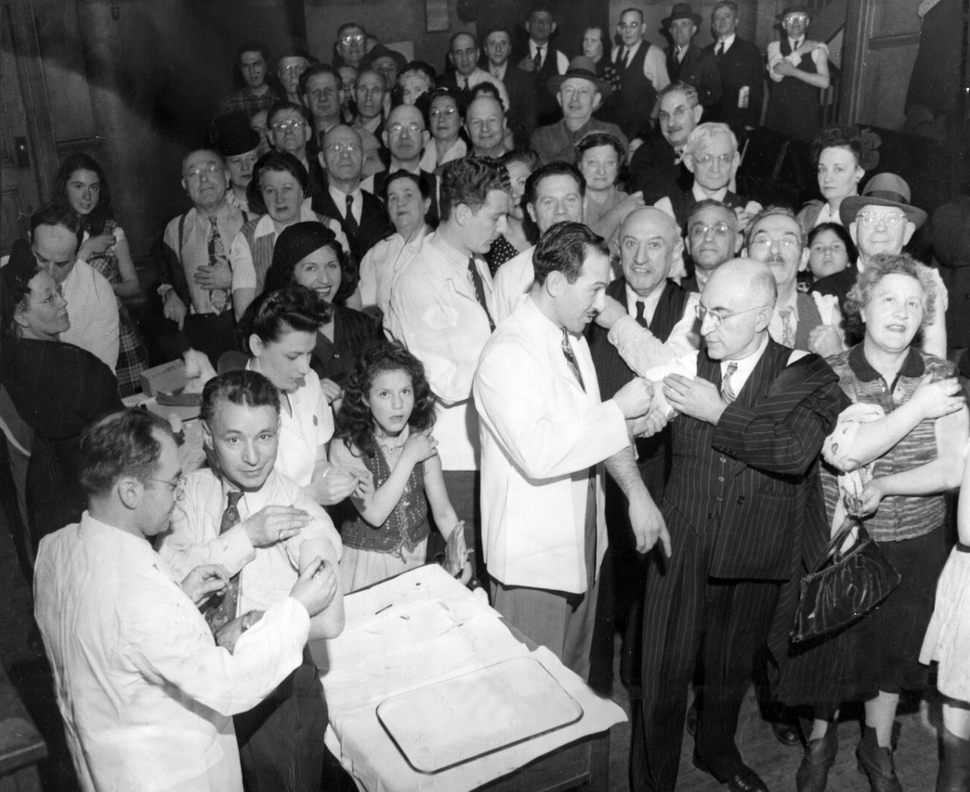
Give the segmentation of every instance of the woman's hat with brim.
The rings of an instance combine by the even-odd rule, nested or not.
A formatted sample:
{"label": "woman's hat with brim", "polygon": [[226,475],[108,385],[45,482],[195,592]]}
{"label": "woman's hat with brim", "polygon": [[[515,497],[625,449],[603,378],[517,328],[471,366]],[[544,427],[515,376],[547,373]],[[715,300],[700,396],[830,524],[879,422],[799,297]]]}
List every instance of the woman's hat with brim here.
{"label": "woman's hat with brim", "polygon": [[927,220],[927,212],[910,204],[911,194],[909,186],[900,176],[890,173],[881,173],[872,177],[865,186],[862,195],[845,197],[841,202],[839,212],[842,225],[847,228],[855,219],[860,210],[869,205],[896,207],[900,209],[918,229]]}
{"label": "woman's hat with brim", "polygon": [[[398,73],[403,72],[407,64],[407,59],[400,53],[382,44],[377,44],[362,58],[360,66],[361,70],[365,70],[372,69],[375,61],[382,57],[391,57],[394,61],[397,67]],[[388,89],[393,88],[393,86],[388,86]]]}
{"label": "woman's hat with brim", "polygon": [[611,95],[612,89],[608,81],[601,79],[596,71],[595,63],[586,56],[576,56],[571,61],[565,74],[552,76],[547,83],[548,90],[554,95],[558,93],[564,81],[575,78],[585,79],[593,83],[604,102]]}
{"label": "woman's hat with brim", "polygon": [[217,137],[217,148],[224,158],[240,155],[257,149],[260,143],[260,136],[258,132],[251,128],[249,115],[244,111],[239,111],[217,118],[215,122]]}
{"label": "woman's hat with brim", "polygon": [[676,3],[673,7],[670,15],[662,20],[662,28],[668,28],[673,21],[681,19],[691,19],[697,27],[701,26],[703,19],[701,15],[693,12],[691,5],[688,3]]}

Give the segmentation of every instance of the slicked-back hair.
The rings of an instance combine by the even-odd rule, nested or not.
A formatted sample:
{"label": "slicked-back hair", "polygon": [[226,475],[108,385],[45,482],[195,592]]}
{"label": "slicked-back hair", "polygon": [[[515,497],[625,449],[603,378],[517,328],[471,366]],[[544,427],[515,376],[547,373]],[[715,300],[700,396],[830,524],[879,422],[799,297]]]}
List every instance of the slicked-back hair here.
{"label": "slicked-back hair", "polygon": [[657,102],[658,106],[662,99],[671,94],[679,92],[684,94],[688,106],[692,109],[699,104],[699,100],[696,88],[689,84],[682,82],[676,82],[669,85],[663,89],[658,93]]}
{"label": "slicked-back hair", "polygon": [[735,17],[738,17],[739,13],[739,8],[738,3],[733,0],[719,0],[714,5],[712,9],[712,15],[722,8],[727,8],[732,11]]}
{"label": "slicked-back hair", "polygon": [[444,222],[450,219],[452,212],[459,204],[465,204],[475,212],[486,203],[489,191],[508,191],[508,177],[504,168],[497,168],[492,164],[474,156],[467,156],[461,159],[452,161],[446,164],[441,176],[439,210],[441,221]]}
{"label": "slicked-back hair", "polygon": [[62,226],[78,236],[78,245],[80,245],[81,226],[79,218],[72,208],[65,203],[56,202],[47,205],[38,210],[30,217],[30,226],[31,236],[40,225],[55,226]]}
{"label": "slicked-back hair", "polygon": [[688,227],[692,218],[705,209],[712,208],[724,210],[732,219],[734,233],[738,233],[738,221],[737,216],[732,209],[716,199],[706,198],[692,205],[688,214],[687,221]]}
{"label": "slicked-back hair", "polygon": [[524,204],[534,204],[538,193],[538,187],[541,181],[549,177],[563,175],[571,176],[576,182],[581,196],[585,196],[586,190],[586,180],[578,168],[571,163],[556,161],[547,164],[535,170],[527,179],[523,198]]}
{"label": "slicked-back hair", "polygon": [[299,184],[305,198],[309,193],[309,177],[306,169],[300,161],[293,155],[287,152],[275,151],[269,151],[258,159],[254,165],[251,181],[247,189],[247,198],[251,213],[259,215],[267,214],[267,210],[261,194],[261,178],[264,173],[270,171],[291,173]]}
{"label": "slicked-back hair", "polygon": [[639,14],[641,24],[645,21],[644,14],[641,8],[635,7],[627,7],[619,15],[618,19],[621,20],[624,15],[631,12]]}
{"label": "slicked-back hair", "polygon": [[404,371],[411,377],[414,400],[414,405],[408,423],[412,431],[423,431],[434,426],[436,398],[430,388],[422,362],[397,342],[380,341],[367,348],[357,360],[354,371],[348,380],[341,406],[336,418],[336,435],[346,440],[364,455],[373,458],[378,451],[374,435],[374,421],[368,402],[369,393],[374,381],[379,374],[390,371]]}
{"label": "slicked-back hair", "polygon": [[321,325],[326,324],[332,313],[332,309],[316,292],[303,286],[294,285],[284,288],[262,293],[248,306],[239,324],[239,333],[245,347],[249,352],[249,338],[255,334],[266,344],[278,342],[287,332],[294,331],[316,333]]}
{"label": "slicked-back hair", "polygon": [[[304,107],[288,100],[277,100],[270,108],[267,114],[267,126],[272,129],[273,123],[273,118],[280,113],[285,112],[294,111],[300,114],[301,118],[307,123],[306,115]],[[302,82],[300,85],[302,91]]]}
{"label": "slicked-back hair", "polygon": [[244,369],[226,372],[208,381],[203,390],[200,418],[207,426],[211,427],[217,404],[221,399],[236,405],[254,408],[270,406],[279,414],[280,408],[280,400],[279,391],[265,375],[254,371]]}
{"label": "slicked-back hair", "polygon": [[[323,63],[314,63],[309,66],[301,75],[299,79],[299,87],[301,95],[306,95],[308,80],[316,76],[325,75],[329,75],[336,79],[338,90],[338,94],[342,87],[342,81],[338,71],[334,67],[329,64]],[[269,114],[266,121],[269,125]]]}
{"label": "slicked-back hair", "polygon": [[167,421],[146,410],[135,408],[130,408],[103,417],[86,428],[80,439],[80,483],[88,497],[106,494],[121,477],[130,476],[145,484],[156,470],[161,451],[161,445],[155,433],[172,436],[172,430]]}
{"label": "slicked-back hair", "polygon": [[82,232],[87,231],[92,237],[101,234],[107,220],[113,219],[113,210],[111,196],[105,173],[100,164],[86,153],[80,152],[68,157],[60,166],[56,175],[53,192],[54,202],[70,204],[67,197],[67,187],[73,174],[79,170],[87,170],[95,173],[99,180],[99,194],[97,203],[89,214],[79,217]]}
{"label": "slicked-back hair", "polygon": [[805,248],[806,239],[806,235],[793,210],[789,207],[781,205],[771,205],[764,208],[752,218],[747,227],[745,233],[744,244],[746,248],[749,248],[754,235],[755,226],[764,219],[771,216],[783,216],[794,220],[798,229],[796,233],[802,248]]}
{"label": "slicked-back hair", "polygon": [[693,129],[688,137],[684,147],[685,153],[693,157],[711,143],[715,138],[724,138],[728,140],[732,147],[734,154],[738,153],[737,137],[727,124],[716,122],[705,122],[698,125]]}
{"label": "slicked-back hair", "polygon": [[538,241],[533,258],[536,283],[543,284],[551,272],[562,272],[568,283],[574,283],[581,273],[585,261],[592,251],[597,251],[608,257],[609,253],[606,241],[582,223],[570,222],[560,222],[549,228]]}

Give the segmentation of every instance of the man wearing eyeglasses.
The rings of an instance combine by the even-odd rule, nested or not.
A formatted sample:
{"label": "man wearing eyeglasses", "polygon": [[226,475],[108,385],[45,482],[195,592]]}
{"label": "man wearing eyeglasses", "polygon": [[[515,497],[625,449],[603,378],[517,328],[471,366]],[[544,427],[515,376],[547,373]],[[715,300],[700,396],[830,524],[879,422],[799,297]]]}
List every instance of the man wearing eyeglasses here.
{"label": "man wearing eyeglasses", "polygon": [[338,69],[343,66],[348,66],[359,70],[361,60],[366,53],[366,32],[364,28],[355,22],[349,22],[341,25],[338,31],[336,40],[334,44],[334,67]]}
{"label": "man wearing eyeglasses", "polygon": [[806,267],[810,251],[806,246],[804,232],[791,210],[785,207],[769,207],[757,215],[751,223],[746,236],[746,255],[767,265],[776,280],[777,298],[768,331],[774,340],[792,349],[807,350],[825,357],[843,352],[842,315],[834,298],[823,298],[821,294],[813,297],[797,289],[797,273]]}
{"label": "man wearing eyeglasses", "polygon": [[309,145],[312,135],[312,131],[304,113],[302,104],[298,104],[288,101],[279,101],[271,108],[268,114],[269,137],[275,150],[291,154],[298,159],[307,171],[309,179],[309,189],[306,194],[315,199],[323,192],[325,180],[318,158],[311,155]]}
{"label": "man wearing eyeglasses", "polygon": [[[336,574],[342,545],[327,512],[304,496],[298,484],[275,468],[280,437],[280,392],[260,373],[247,370],[230,371],[209,381],[203,389],[201,415],[205,446],[213,467],[190,473],[157,552],[178,576],[201,564],[221,564],[230,576],[224,592],[201,606],[218,644],[232,650],[250,628],[278,603],[315,559],[326,561],[325,575]],[[244,777],[249,789],[319,791],[328,712],[317,670],[307,648],[303,647],[303,660],[263,703],[234,717]],[[337,636],[343,628],[343,600],[339,579],[335,579],[333,601],[309,623],[309,640]]]}
{"label": "man wearing eyeglasses", "polygon": [[454,89],[460,97],[460,110],[465,111],[470,100],[472,89],[487,81],[496,87],[504,107],[509,108],[509,99],[507,89],[501,80],[478,66],[481,52],[476,40],[471,34],[463,32],[454,35],[450,43],[448,57],[455,69],[440,76],[437,81],[437,86]]}
{"label": "man wearing eyeglasses", "polygon": [[327,187],[312,204],[313,211],[331,217],[338,218],[356,261],[360,261],[365,253],[393,230],[382,203],[371,192],[361,189],[363,157],[363,147],[359,133],[347,125],[336,125],[323,138],[323,147],[318,156],[321,165],[326,174]]}
{"label": "man wearing eyeglasses", "polygon": [[277,76],[283,89],[285,100],[299,105],[303,102],[300,93],[300,78],[310,65],[309,58],[306,52],[300,49],[290,49],[283,52],[278,59],[277,70]]}
{"label": "man wearing eyeglasses", "polygon": [[689,135],[685,144],[683,162],[688,171],[694,175],[693,183],[688,190],[673,184],[669,193],[654,204],[675,218],[680,228],[686,229],[687,218],[694,204],[699,201],[709,199],[718,201],[735,211],[738,215],[739,227],[743,230],[752,216],[762,207],[755,202],[746,202],[729,188],[740,164],[736,136],[726,124],[709,122],[698,125]]}
{"label": "man wearing eyeglasses", "polygon": [[672,791],[676,785],[689,686],[700,658],[705,702],[698,719],[693,763],[735,792],[768,792],[763,779],[743,761],[735,742],[739,711],[755,660],[767,649],[776,664],[785,661],[791,622],[791,607],[803,562],[813,563],[828,534],[818,475],[818,460],[823,440],[831,432],[846,401],[834,373],[821,357],[785,348],[773,340],[768,332],[777,292],[776,280],[767,266],[751,259],[735,259],[720,266],[710,277],[696,307],[704,344],[699,352],[647,374],[677,415],[671,419],[674,464],[665,490],[662,513],[673,544],[668,560],[653,554],[657,565],[648,573],[644,603],[642,693],[642,739],[634,738],[630,771],[636,789]]}
{"label": "man wearing eyeglasses", "polygon": [[425,179],[430,189],[431,203],[430,215],[437,219],[437,180],[435,174],[421,168],[421,160],[424,149],[431,137],[427,129],[423,112],[414,105],[401,104],[392,109],[388,116],[383,135],[383,141],[389,153],[389,168],[372,176],[370,188],[365,181],[364,187],[376,195],[383,195],[387,178],[392,174],[402,170]]}
{"label": "man wearing eyeglasses", "polygon": [[[840,219],[857,245],[859,255],[855,268],[850,267],[820,280],[813,285],[812,292],[824,295],[834,295],[842,306],[859,272],[863,271],[871,257],[880,254],[898,255],[927,218],[927,212],[912,204],[909,184],[897,174],[882,173],[874,176],[868,181],[861,195],[845,198],[840,206]],[[932,320],[922,329],[922,349],[934,355],[945,358],[947,346],[945,315],[948,305],[948,292],[936,269],[932,269],[936,283],[937,299]],[[850,336],[850,344],[862,339]]]}
{"label": "man wearing eyeglasses", "polygon": [[230,652],[216,644],[199,606],[211,596],[221,597],[227,588],[228,571],[213,562],[194,563],[186,575],[177,577],[150,544],[168,528],[184,480],[176,444],[167,422],[144,410],[133,409],[108,415],[84,432],[80,452],[81,480],[89,504],[80,521],[42,539],[36,565],[35,615],[53,671],[55,690],[74,764],[83,789],[168,789],[242,792],[243,785],[232,715],[257,705],[298,665],[313,622],[342,612],[335,556],[309,558],[258,620],[253,618]]}

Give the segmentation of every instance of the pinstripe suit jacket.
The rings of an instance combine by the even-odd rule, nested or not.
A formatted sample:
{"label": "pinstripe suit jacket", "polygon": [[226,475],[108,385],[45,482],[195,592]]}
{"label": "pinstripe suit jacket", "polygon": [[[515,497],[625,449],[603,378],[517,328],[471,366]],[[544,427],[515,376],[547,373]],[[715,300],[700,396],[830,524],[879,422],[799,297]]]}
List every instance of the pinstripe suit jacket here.
{"label": "pinstripe suit jacket", "polygon": [[[801,556],[813,557],[828,534],[818,472],[818,460],[823,440],[830,433],[847,401],[832,370],[819,355],[808,355],[787,366],[791,350],[769,339],[765,352],[734,402],[725,410],[716,426],[684,415],[673,421],[674,466],[665,496],[663,511],[670,531],[689,530],[710,535],[710,575],[732,579],[790,580],[797,573]],[[721,387],[720,365],[703,351],[698,354],[697,375]]]}

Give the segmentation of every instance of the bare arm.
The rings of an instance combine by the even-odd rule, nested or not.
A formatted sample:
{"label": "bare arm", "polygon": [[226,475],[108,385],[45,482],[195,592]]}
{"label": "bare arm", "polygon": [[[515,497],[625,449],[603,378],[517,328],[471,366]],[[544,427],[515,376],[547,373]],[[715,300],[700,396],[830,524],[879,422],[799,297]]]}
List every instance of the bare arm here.
{"label": "bare arm", "polygon": [[115,243],[114,250],[122,283],[113,285],[116,294],[121,297],[129,297],[136,296],[140,291],[140,286],[137,274],[132,259],[128,242],[126,238],[121,238]]}
{"label": "bare arm", "polygon": [[605,461],[606,468],[628,499],[630,520],[636,539],[637,552],[648,553],[660,541],[668,558],[671,553],[671,541],[663,517],[642,481],[634,458],[632,446],[627,447],[609,457]]}

